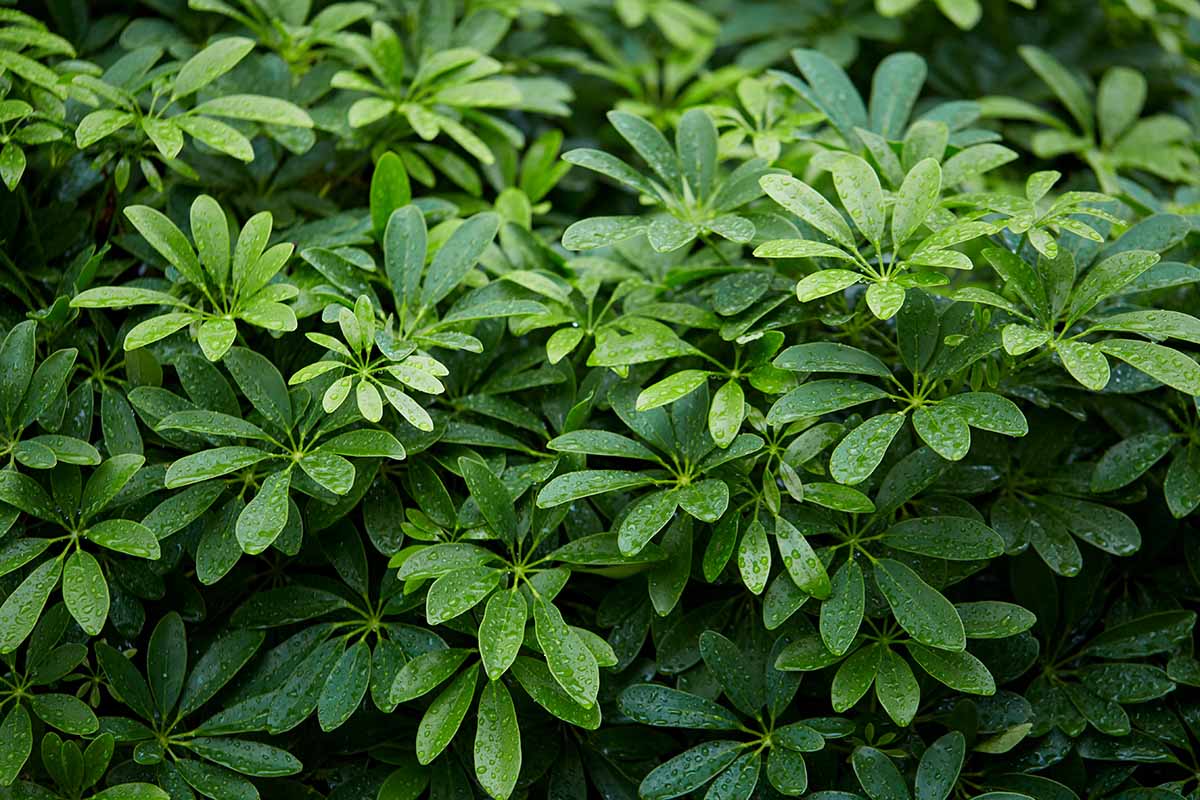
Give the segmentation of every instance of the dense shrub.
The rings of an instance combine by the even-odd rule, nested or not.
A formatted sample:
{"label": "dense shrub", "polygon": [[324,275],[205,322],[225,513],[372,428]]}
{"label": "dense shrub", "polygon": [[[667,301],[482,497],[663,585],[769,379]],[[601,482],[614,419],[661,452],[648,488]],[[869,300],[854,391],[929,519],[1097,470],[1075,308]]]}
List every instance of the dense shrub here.
{"label": "dense shrub", "polygon": [[1040,800],[1200,798],[1200,672],[1193,632],[1200,589],[1200,333],[1197,248],[1200,3],[1187,0],[614,0],[147,0],[143,4],[48,0],[0,8],[0,712],[0,799],[271,800],[637,799]]}

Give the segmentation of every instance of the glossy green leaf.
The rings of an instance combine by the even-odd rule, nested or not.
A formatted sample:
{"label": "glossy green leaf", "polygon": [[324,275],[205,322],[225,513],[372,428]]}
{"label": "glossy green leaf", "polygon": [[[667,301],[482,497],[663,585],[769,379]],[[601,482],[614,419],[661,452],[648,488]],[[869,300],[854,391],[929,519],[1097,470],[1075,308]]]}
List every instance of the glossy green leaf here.
{"label": "glossy green leaf", "polygon": [[943,595],[934,589],[909,567],[892,559],[881,559],[874,564],[874,573],[877,585],[887,601],[897,622],[916,640],[935,648],[961,652],[965,646],[965,633],[962,622],[955,609]]}
{"label": "glossy green leaf", "polygon": [[536,636],[554,679],[571,698],[586,708],[594,705],[599,687],[599,671],[596,659],[576,632],[564,622],[561,612],[552,604],[541,598],[535,598],[533,610]]}
{"label": "glossy green leaf", "polygon": [[974,520],[962,517],[913,517],[898,523],[883,533],[883,540],[893,549],[949,560],[969,560],[993,558],[1002,554],[1004,550],[1003,539],[990,528]]}
{"label": "glossy green leaf", "polygon": [[417,757],[421,764],[428,764],[448,746],[457,732],[470,708],[474,696],[478,673],[478,665],[471,665],[461,672],[433,701],[422,717],[418,727],[415,746]]}
{"label": "glossy green leaf", "polygon": [[854,485],[866,480],[871,475],[882,460],[893,440],[906,420],[903,414],[889,413],[873,417],[850,432],[835,449],[830,460],[830,474],[840,483]]}
{"label": "glossy green leaf", "polygon": [[52,590],[57,585],[62,569],[61,561],[47,559],[38,566],[8,595],[0,606],[0,653],[11,653],[22,643],[34,628]]}
{"label": "glossy green leaf", "polygon": [[851,558],[835,572],[831,582],[830,595],[821,606],[819,624],[822,641],[831,653],[840,656],[847,652],[858,633],[863,620],[865,605],[865,586],[862,568]]}
{"label": "glossy green leaf", "polygon": [[646,800],[667,800],[684,795],[704,785],[733,762],[738,755],[741,745],[735,741],[716,740],[698,745],[676,756],[652,770],[642,781],[638,788],[640,796]]}
{"label": "glossy green leaf", "polygon": [[321,691],[317,708],[319,725],[323,731],[333,730],[344,724],[358,708],[367,690],[371,667],[370,652],[364,640],[359,640],[346,649],[331,672]]}
{"label": "glossy green leaf", "polygon": [[478,717],[474,747],[475,774],[481,785],[490,795],[498,800],[504,800],[512,794],[518,779],[522,762],[521,741],[516,712],[509,692],[501,681],[490,681],[483,689],[479,700]]}
{"label": "glossy green leaf", "polygon": [[863,746],[856,749],[851,755],[851,763],[860,784],[870,800],[907,800],[910,796],[907,785],[899,771],[886,754],[872,747]]}
{"label": "glossy green leaf", "polygon": [[527,606],[522,593],[510,590],[493,592],[487,603],[479,630],[479,651],[487,676],[493,681],[499,680],[511,665],[518,653],[524,638],[527,615]]}
{"label": "glossy green leaf", "polygon": [[965,737],[959,731],[952,731],[935,740],[921,757],[917,770],[914,786],[914,797],[918,800],[946,800],[956,785],[964,760],[966,745]]}
{"label": "glossy green leaf", "polygon": [[908,726],[913,720],[919,707],[920,695],[920,688],[909,664],[894,651],[888,648],[882,652],[874,683],[876,696],[892,721],[901,726]]}
{"label": "glossy green leaf", "polygon": [[776,543],[784,566],[798,587],[818,599],[827,599],[831,592],[831,583],[825,568],[816,553],[801,532],[783,517],[776,517],[775,524]]}
{"label": "glossy green leaf", "polygon": [[641,684],[628,687],[622,693],[619,701],[622,712],[631,718],[644,724],[665,727],[716,730],[735,730],[739,723],[737,716],[711,700],[671,688],[653,684]]}

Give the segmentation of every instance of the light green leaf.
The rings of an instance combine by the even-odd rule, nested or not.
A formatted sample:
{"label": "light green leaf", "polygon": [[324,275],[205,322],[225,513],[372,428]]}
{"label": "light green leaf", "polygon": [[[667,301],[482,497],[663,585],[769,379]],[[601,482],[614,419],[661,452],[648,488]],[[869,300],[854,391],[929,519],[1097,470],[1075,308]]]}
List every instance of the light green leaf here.
{"label": "light green leaf", "polygon": [[896,196],[892,222],[893,246],[898,250],[918,229],[936,206],[940,197],[941,183],[941,169],[936,159],[928,158],[916,164],[908,173]]}
{"label": "light green leaf", "polygon": [[955,408],[944,403],[931,406],[923,406],[913,410],[912,419],[914,429],[924,442],[943,458],[952,461],[960,460],[966,456],[970,448],[971,440],[968,424]]}
{"label": "light green leaf", "polygon": [[346,459],[326,450],[318,450],[306,454],[300,459],[299,464],[304,473],[322,487],[338,495],[343,495],[349,492],[353,484],[355,473],[354,465]]}
{"label": "light green leaf", "polygon": [[85,533],[88,539],[106,548],[129,555],[156,561],[160,556],[160,548],[157,539],[151,531],[140,523],[129,520],[116,519],[102,521],[89,528]]}
{"label": "light green leaf", "polygon": [[482,689],[477,712],[477,725],[474,746],[475,774],[481,785],[495,800],[507,800],[515,787],[522,763],[521,738],[515,709],[510,694],[501,681],[493,679]]}
{"label": "light green leaf", "polygon": [[724,480],[709,478],[686,485],[677,490],[676,498],[680,507],[691,516],[704,522],[715,523],[724,515],[729,503],[729,486]]}
{"label": "light green leaf", "polygon": [[865,585],[862,570],[855,560],[849,559],[833,576],[829,597],[821,605],[819,623],[821,638],[831,653],[840,656],[848,651],[858,632],[862,622],[865,608]]}
{"label": "light green leaf", "polygon": [[641,412],[672,403],[689,394],[708,380],[710,373],[702,370],[682,370],[642,390],[636,399],[636,409]]}
{"label": "light green leaf", "polygon": [[618,544],[622,555],[633,556],[640,552],[649,541],[670,522],[678,506],[679,495],[676,490],[661,490],[649,494],[636,501],[620,524],[618,531]]}
{"label": "light green leaf", "polygon": [[1015,604],[999,601],[979,601],[955,605],[968,638],[987,639],[1006,638],[1020,633],[1033,627],[1036,622],[1036,616],[1031,612]]}
{"label": "light green leaf", "polygon": [[[1153,343],[1134,340],[1115,339],[1103,341],[1094,346],[1096,350],[1120,359],[1158,381],[1190,396],[1200,395],[1200,367],[1195,360],[1181,352]],[[1059,353],[1064,354],[1060,345]]]}
{"label": "light green leaf", "polygon": [[971,427],[1015,437],[1024,436],[1028,431],[1028,423],[1017,405],[1006,397],[990,392],[966,392],[944,399],[940,405],[950,407]]}
{"label": "light green leaf", "polygon": [[141,125],[147,136],[155,146],[160,155],[167,159],[173,159],[177,157],[182,149],[184,143],[182,131],[173,121],[144,117],[141,121]]}
{"label": "light green leaf", "polygon": [[241,94],[219,96],[199,104],[193,109],[195,114],[258,122],[289,127],[312,128],[314,123],[306,111],[289,102],[278,98],[259,95]]}
{"label": "light green leaf", "polygon": [[254,41],[248,38],[231,36],[219,40],[205,48],[185,62],[175,78],[172,97],[176,99],[192,94],[235,67],[254,48]]}
{"label": "light green leaf", "polygon": [[519,656],[513,663],[512,671],[517,680],[534,701],[551,714],[573,725],[589,730],[598,729],[601,720],[598,706],[594,705],[587,707],[579,704],[563,690],[553,677],[545,663],[534,659]]}
{"label": "light green leaf", "polygon": [[912,721],[919,707],[920,689],[912,670],[901,657],[889,648],[884,648],[876,675],[875,684],[876,695],[888,715],[897,725],[908,726]]}
{"label": "light green leaf", "polygon": [[892,610],[897,622],[917,641],[942,650],[961,651],[965,648],[965,633],[962,622],[955,609],[943,595],[931,587],[911,568],[895,560],[884,558],[874,562],[876,582]]}
{"label": "light green leaf", "polygon": [[369,194],[369,203],[373,229],[377,239],[385,237],[386,228],[394,211],[408,205],[411,201],[411,190],[407,172],[400,156],[390,151],[383,154],[376,162],[372,176]]}
{"label": "light green leaf", "polygon": [[125,215],[147,242],[190,283],[197,287],[205,286],[204,273],[198,258],[184,234],[161,212],[144,205],[128,206],[124,211]]}
{"label": "light green leaf", "polygon": [[882,241],[884,233],[884,207],[882,189],[874,169],[864,160],[857,156],[845,156],[834,163],[831,170],[838,195],[854,223],[865,238],[878,247]]}
{"label": "light green leaf", "polygon": [[1056,350],[1064,366],[1073,378],[1086,387],[1094,391],[1102,391],[1108,383],[1110,376],[1109,366],[1102,350],[1096,346],[1085,342],[1077,341],[1073,342],[1058,342]]}
{"label": "light green leaf", "polygon": [[271,453],[257,448],[237,446],[215,448],[191,454],[175,461],[167,470],[165,484],[167,488],[178,488],[239,471],[271,457]]}
{"label": "light green leaf", "polygon": [[478,665],[474,664],[464,670],[455,679],[433,702],[422,717],[417,730],[415,749],[418,760],[422,765],[431,763],[452,741],[471,706],[477,680]]}
{"label": "light green leaf", "polygon": [[558,476],[549,482],[538,495],[537,506],[541,508],[553,507],[598,494],[635,488],[652,483],[652,479],[641,473],[624,471],[606,470],[583,470]]}
{"label": "light green leaf", "polygon": [[444,299],[467,275],[496,235],[500,221],[499,216],[491,212],[485,212],[475,215],[458,227],[437,252],[427,270],[420,296],[421,306],[430,307]]}
{"label": "light green leaf", "polygon": [[81,292],[71,300],[71,307],[92,308],[125,308],[138,305],[158,305],[181,306],[186,305],[183,301],[167,293],[149,289],[134,287],[99,287]]}
{"label": "light green leaf", "polygon": [[666,139],[654,126],[640,116],[620,111],[612,111],[607,114],[610,123],[668,187],[675,189],[680,186],[681,176],[680,164],[675,152]]}
{"label": "light green leaf", "polygon": [[[831,685],[830,694],[832,707],[836,712],[841,713],[854,706],[865,694],[874,682],[885,647],[877,642],[856,651],[841,663],[835,674]],[[832,663],[837,661],[837,657],[827,652],[819,637],[813,637],[813,646],[820,649],[818,664],[823,662]]]}
{"label": "light green leaf", "polygon": [[27,159],[24,151],[19,145],[10,141],[0,149],[0,178],[11,193],[18,185],[27,165]]}
{"label": "light green leaf", "polygon": [[760,595],[765,587],[769,577],[772,559],[770,546],[765,529],[761,523],[754,519],[743,534],[738,549],[737,562],[742,581],[753,594]]}
{"label": "light green leaf", "polygon": [[1152,339],[1174,338],[1200,345],[1200,320],[1191,315],[1175,311],[1154,309],[1119,313],[1104,317],[1090,326],[1089,331],[1111,331],[1140,333]]}
{"label": "light green leaf", "polygon": [[197,334],[197,341],[208,361],[219,361],[228,353],[237,337],[237,326],[234,320],[222,318],[209,318],[202,323]]}
{"label": "light green leaf", "polygon": [[135,118],[131,113],[117,109],[101,109],[88,114],[76,125],[75,136],[76,146],[81,149],[85,149],[133,123]]}
{"label": "light green leaf", "polygon": [[40,616],[51,591],[58,583],[62,566],[58,559],[49,559],[39,565],[9,594],[0,607],[0,654],[12,653],[32,631]]}
{"label": "light green leaf", "polygon": [[904,424],[905,416],[900,413],[889,413],[872,417],[846,435],[832,453],[830,460],[830,473],[840,484],[854,485],[865,480],[872,474],[883,458],[896,435]]}
{"label": "light green leaf", "polygon": [[480,602],[495,589],[501,575],[499,571],[487,566],[469,566],[450,571],[442,575],[435,580],[426,596],[426,617],[430,625],[439,625],[468,611]]}
{"label": "light green leaf", "polygon": [[99,635],[108,616],[110,601],[109,589],[100,566],[95,557],[85,551],[76,551],[69,556],[63,568],[62,589],[63,599],[71,615],[85,632],[92,636]]}
{"label": "light green leaf", "polygon": [[778,368],[801,372],[826,372],[860,374],[886,378],[891,377],[891,370],[875,356],[857,348],[834,342],[813,342],[788,347],[774,359],[773,365]]}
{"label": "light green leaf", "polygon": [[1171,450],[1174,443],[1172,437],[1166,434],[1148,433],[1140,433],[1125,439],[1108,449],[1097,463],[1091,479],[1091,488],[1093,492],[1103,492],[1114,491],[1130,484],[1148,470]]}
{"label": "light green leaf", "polygon": [[471,654],[469,650],[443,648],[422,653],[406,663],[396,676],[390,690],[389,698],[392,703],[406,702],[425,695],[453,675]]}
{"label": "light green leaf", "polygon": [[778,515],[775,520],[776,541],[783,564],[797,586],[812,596],[822,600],[829,597],[832,589],[829,577],[823,564],[802,533],[786,519]]}
{"label": "light green leaf", "polygon": [[866,295],[867,304],[871,311],[878,319],[885,320],[892,319],[903,305],[905,298],[905,289],[895,281],[873,283],[869,286]]}
{"label": "light green leaf", "polygon": [[1144,250],[1127,250],[1106,258],[1088,271],[1072,292],[1066,312],[1068,324],[1081,318],[1103,300],[1115,295],[1161,259],[1157,253]]}
{"label": "light green leaf", "polygon": [[572,223],[563,233],[562,244],[565,249],[578,251],[593,249],[610,245],[630,239],[645,232],[645,224],[639,216],[608,216],[589,218]]}
{"label": "light green leaf", "polygon": [[58,507],[50,496],[38,483],[31,478],[14,470],[2,470],[0,474],[0,500],[9,505],[32,516],[49,521],[56,521],[60,519]]}
{"label": "light green leaf", "polygon": [[656,684],[635,684],[625,689],[620,695],[619,704],[623,713],[640,723],[654,726],[709,730],[736,730],[740,724],[737,715],[707,698]]}
{"label": "light green leaf", "polygon": [[253,161],[254,151],[251,141],[236,129],[217,120],[204,117],[176,116],[173,120],[177,126],[195,139],[215,150],[244,162]]}
{"label": "light green leaf", "polygon": [[768,241],[757,246],[753,252],[754,256],[760,258],[831,258],[848,261],[853,261],[854,257],[849,253],[835,246],[817,241],[794,239]]}
{"label": "light green leaf", "polygon": [[718,389],[713,397],[708,417],[708,426],[710,434],[718,447],[726,448],[733,442],[741,428],[745,410],[744,392],[739,382],[735,379],[730,379]]}
{"label": "light green leaf", "polygon": [[524,639],[527,609],[523,595],[519,591],[505,590],[493,593],[487,603],[478,633],[480,657],[488,677],[493,681],[498,681],[515,660]]}
{"label": "light green leaf", "polygon": [[826,379],[807,382],[778,399],[768,412],[767,419],[770,424],[776,425],[833,412],[876,400],[885,398],[888,394],[877,387],[860,381],[843,379]]}
{"label": "light green leaf", "polygon": [[554,679],[575,702],[587,708],[594,706],[599,686],[599,674],[596,659],[577,634],[565,623],[559,610],[551,603],[539,597],[534,600],[534,615],[536,636]]}
{"label": "light green leaf", "polygon": [[207,759],[228,768],[247,775],[262,777],[277,777],[295,774],[301,770],[302,764],[296,757],[284,750],[266,744],[245,739],[236,739],[225,737],[197,737],[189,742],[190,749]]}
{"label": "light green leaf", "polygon": [[908,643],[907,648],[916,662],[934,678],[955,690],[978,695],[993,695],[996,690],[995,682],[986,666],[974,656],[966,652],[950,652],[946,650],[929,648],[916,643]]}
{"label": "light green leaf", "polygon": [[759,182],[762,188],[769,197],[781,206],[823,233],[839,245],[851,251],[855,250],[855,239],[843,216],[816,190],[804,183],[790,176],[773,174],[762,177]]}
{"label": "light green leaf", "polygon": [[547,444],[547,448],[554,451],[590,455],[632,458],[654,461],[659,461],[658,456],[644,445],[626,436],[605,430],[582,429],[568,432],[552,439]]}
{"label": "light green leaf", "polygon": [[961,560],[966,561],[998,557],[1004,553],[1004,541],[997,533],[982,523],[965,517],[944,516],[912,517],[897,523],[886,530],[881,539],[893,549],[949,560]]}
{"label": "light green leaf", "polygon": [[273,543],[287,524],[289,512],[288,500],[291,477],[290,467],[268,475],[258,492],[238,516],[235,530],[237,539],[243,551],[252,555],[262,553]]}

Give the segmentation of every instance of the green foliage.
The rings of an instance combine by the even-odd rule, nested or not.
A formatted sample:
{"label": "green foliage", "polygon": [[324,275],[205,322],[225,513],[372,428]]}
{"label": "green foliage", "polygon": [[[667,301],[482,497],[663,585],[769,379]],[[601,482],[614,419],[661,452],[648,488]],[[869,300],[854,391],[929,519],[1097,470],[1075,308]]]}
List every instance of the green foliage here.
{"label": "green foliage", "polygon": [[1200,796],[1200,668],[1194,645],[1200,579],[1200,285],[1196,138],[1200,8],[1193,0],[796,0],[559,2],[555,0],[193,0],[132,5],[50,0],[0,11],[0,800],[403,800],[473,798],[772,800],[1194,800]]}
{"label": "green foliage", "polygon": [[1038,157],[1048,159],[1074,153],[1090,167],[1104,192],[1118,192],[1120,172],[1139,170],[1172,182],[1191,182],[1199,162],[1190,142],[1193,135],[1189,122],[1174,115],[1162,114],[1141,118],[1148,90],[1147,80],[1136,70],[1121,66],[1112,67],[1103,73],[1093,95],[1070,70],[1048,53],[1034,46],[1021,48],[1021,57],[1044,82],[1072,118],[1074,126],[1021,99],[1005,97],[987,98],[985,105],[989,116],[1017,119],[1046,126],[1030,135],[1029,146]]}

